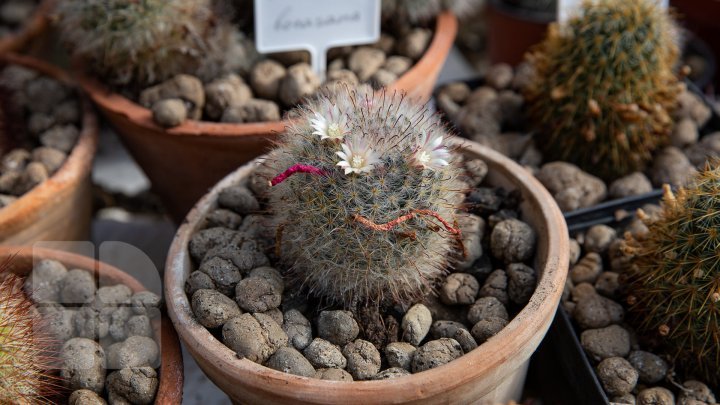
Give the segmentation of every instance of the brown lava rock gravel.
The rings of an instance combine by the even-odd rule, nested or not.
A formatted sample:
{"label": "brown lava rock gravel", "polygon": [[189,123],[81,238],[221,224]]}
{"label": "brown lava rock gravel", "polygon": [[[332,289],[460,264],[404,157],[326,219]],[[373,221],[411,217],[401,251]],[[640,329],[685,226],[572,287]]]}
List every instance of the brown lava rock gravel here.
{"label": "brown lava rock gravel", "polygon": [[520,198],[517,192],[483,186],[487,166],[480,160],[465,161],[470,192],[465,213],[459,213],[464,225],[463,239],[466,249],[473,258],[452,269],[435,287],[438,296],[429,296],[424,301],[390,308],[360,308],[349,310],[330,306],[287,283],[274,251],[275,234],[265,213],[263,196],[253,192],[262,181],[250,176],[248,183],[228,187],[219,193],[217,208],[208,215],[204,228],[194,234],[187,248],[196,266],[186,283],[186,290],[196,319],[242,358],[291,374],[341,381],[390,379],[440,366],[469,352],[500,331],[527,302],[534,291],[537,279],[532,266],[536,242],[536,232],[527,224],[518,219]]}

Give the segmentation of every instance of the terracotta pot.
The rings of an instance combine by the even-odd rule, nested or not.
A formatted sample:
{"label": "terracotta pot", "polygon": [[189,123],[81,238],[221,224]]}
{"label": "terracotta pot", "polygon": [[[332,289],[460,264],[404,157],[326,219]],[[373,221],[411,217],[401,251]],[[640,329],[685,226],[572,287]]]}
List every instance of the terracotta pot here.
{"label": "terracotta pot", "polygon": [[42,33],[48,28],[49,24],[48,14],[53,8],[56,0],[43,0],[34,11],[30,19],[16,32],[10,35],[0,38],[0,54],[19,51],[26,47],[32,40]]}
{"label": "terracotta pot", "polygon": [[550,195],[528,171],[497,152],[474,143],[455,140],[462,143],[465,156],[483,159],[489,166],[488,182],[493,185],[521,191],[523,199],[521,208],[524,218],[539,234],[535,268],[539,273],[537,289],[524,309],[498,334],[471,352],[443,366],[406,377],[382,381],[342,382],[320,380],[296,376],[269,369],[246,359],[241,359],[195,320],[183,285],[193,268],[187,247],[192,235],[202,227],[205,216],[215,208],[219,190],[244,180],[257,165],[257,160],[245,165],[222,180],[193,209],[177,232],[168,256],[165,275],[165,294],[170,316],[182,341],[208,377],[234,401],[246,403],[272,403],[287,404],[310,403],[376,404],[383,403],[461,403],[480,402],[501,403],[520,399],[529,359],[540,343],[553,320],[564,287],[568,265],[568,234],[562,214]]}
{"label": "terracotta pot", "polygon": [[[92,78],[80,77],[79,82],[115,128],[135,159],[150,179],[154,190],[159,196],[173,218],[179,222],[198,199],[226,174],[263,153],[278,133],[283,131],[286,123],[282,121],[278,122],[239,124],[209,122],[189,120],[179,126],[170,129],[162,128],[153,122],[151,111],[110,90]],[[407,91],[410,95],[425,101],[429,100],[438,75],[451,48],[457,31],[457,19],[448,12],[438,18],[434,37],[424,56],[390,88]]]}
{"label": "terracotta pot", "polygon": [[518,8],[502,0],[490,0],[487,7],[488,41],[488,53],[491,64],[500,63],[507,63],[514,66],[523,61],[525,53],[534,45],[542,41],[546,34],[547,26],[557,18],[554,12],[542,12],[523,9]]}
{"label": "terracotta pot", "polygon": [[[716,55],[720,55],[720,0],[671,0],[670,3],[678,12],[680,22],[693,32],[700,38],[705,41]],[[720,65],[716,65],[714,74],[716,86],[720,86]]]}
{"label": "terracotta pot", "polygon": [[[10,261],[10,271],[18,275],[27,276],[32,270],[34,260],[43,259],[51,259],[59,261],[70,269],[80,269],[91,272],[102,285],[114,285],[120,283],[127,285],[134,293],[146,290],[137,280],[121,270],[88,257],[56,250],[37,248],[2,246],[0,250],[0,262]],[[162,318],[153,320],[153,326],[156,336],[160,335],[161,356],[160,360],[159,383],[155,404],[178,404],[182,403],[183,385],[183,361],[179,341],[170,321],[163,314]]]}
{"label": "terracotta pot", "polygon": [[[90,174],[97,143],[98,130],[97,121],[89,101],[80,94],[81,99],[83,112],[80,135],[75,146],[60,169],[46,181],[37,186],[8,206],[0,209],[0,244],[15,245],[28,245],[38,241],[88,240],[92,211],[92,198]],[[71,83],[69,77],[61,70],[32,58],[10,54],[0,57],[0,63],[9,62],[27,67],[67,83]]]}

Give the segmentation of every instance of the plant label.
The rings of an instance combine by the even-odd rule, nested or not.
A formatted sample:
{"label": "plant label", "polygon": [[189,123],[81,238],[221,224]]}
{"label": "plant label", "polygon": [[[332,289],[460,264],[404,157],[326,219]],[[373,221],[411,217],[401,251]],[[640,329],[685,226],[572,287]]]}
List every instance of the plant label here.
{"label": "plant label", "polygon": [[263,53],[302,50],[310,52],[313,69],[323,78],[327,63],[327,50],[334,47],[377,42],[380,36],[380,19],[381,7],[380,0],[255,0],[255,38],[257,50]]}
{"label": "plant label", "polygon": [[[576,13],[583,1],[584,0],[558,0],[557,18],[560,23],[564,23],[572,16]],[[658,2],[663,7],[667,9],[669,5],[669,0],[653,0]],[[627,0],[630,1],[637,1],[635,0]]]}

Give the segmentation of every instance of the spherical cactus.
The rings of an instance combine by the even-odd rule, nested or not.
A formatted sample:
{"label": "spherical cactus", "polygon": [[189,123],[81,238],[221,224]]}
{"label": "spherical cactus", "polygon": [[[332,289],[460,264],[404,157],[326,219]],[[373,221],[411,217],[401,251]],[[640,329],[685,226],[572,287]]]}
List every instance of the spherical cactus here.
{"label": "spherical cactus", "polygon": [[600,0],[583,3],[581,13],[562,26],[552,25],[547,38],[528,57],[535,70],[535,78],[526,91],[528,117],[533,128],[537,130],[538,144],[544,150],[546,161],[561,160],[571,162],[607,180],[611,180],[642,168],[651,159],[653,151],[666,142],[672,129],[671,115],[676,105],[681,86],[673,71],[678,55],[678,35],[677,28],[667,12],[652,0],[627,1],[623,0]]}
{"label": "spherical cactus", "polygon": [[0,334],[0,403],[13,403],[26,404],[51,403],[48,398],[57,386],[55,379],[48,374],[52,364],[51,359],[48,355],[52,348],[52,343],[47,337],[39,318],[33,310],[32,303],[27,297],[22,288],[23,284],[20,278],[5,271],[7,263],[2,263],[0,267]]}
{"label": "spherical cactus", "polygon": [[165,80],[181,73],[197,75],[204,79],[211,79],[246,65],[245,51],[240,34],[228,21],[215,12],[212,0],[64,0],[58,3],[58,24],[63,42],[69,47],[75,57],[81,58],[92,72],[115,85],[137,85],[142,86]]}
{"label": "spherical cactus", "polygon": [[271,180],[270,207],[278,223],[278,253],[295,277],[311,292],[331,302],[351,307],[357,304],[374,305],[390,302],[409,302],[430,291],[433,283],[458,256],[460,232],[455,221],[456,212],[464,197],[457,154],[447,145],[448,134],[438,118],[424,107],[411,103],[399,94],[373,94],[369,89],[353,90],[340,86],[295,112],[296,119],[288,129],[277,149],[272,152],[263,170],[270,173],[286,170]]}
{"label": "spherical cactus", "polygon": [[628,235],[625,249],[631,259],[631,265],[628,275],[628,299],[630,319],[643,335],[662,343],[676,357],[678,365],[694,375],[699,374],[715,384],[720,383],[720,270],[720,172],[720,166],[708,167],[700,173],[689,188],[680,190],[675,196],[666,185],[661,215],[650,219],[639,212],[650,230],[644,236],[634,239]]}

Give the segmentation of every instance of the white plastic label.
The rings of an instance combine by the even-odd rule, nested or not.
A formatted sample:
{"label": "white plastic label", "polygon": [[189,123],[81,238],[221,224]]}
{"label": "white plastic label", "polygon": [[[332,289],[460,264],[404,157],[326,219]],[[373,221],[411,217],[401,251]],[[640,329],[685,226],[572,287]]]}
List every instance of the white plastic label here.
{"label": "white plastic label", "polygon": [[[584,0],[558,0],[557,16],[560,23],[564,23],[572,16],[578,12],[583,1]],[[659,1],[659,3],[662,7],[667,9],[669,5],[669,0],[653,0],[655,1]],[[629,1],[637,1],[635,0],[626,0]]]}
{"label": "white plastic label", "polygon": [[298,50],[306,50],[310,52],[313,69],[323,78],[326,67],[326,54],[329,49],[335,47],[376,42],[380,36],[380,0],[255,0],[255,38],[258,51],[265,53]]}

